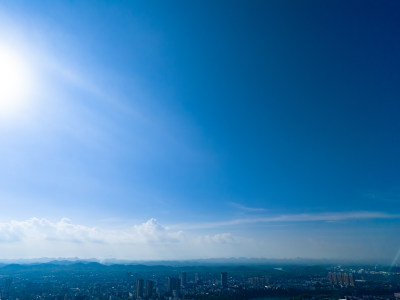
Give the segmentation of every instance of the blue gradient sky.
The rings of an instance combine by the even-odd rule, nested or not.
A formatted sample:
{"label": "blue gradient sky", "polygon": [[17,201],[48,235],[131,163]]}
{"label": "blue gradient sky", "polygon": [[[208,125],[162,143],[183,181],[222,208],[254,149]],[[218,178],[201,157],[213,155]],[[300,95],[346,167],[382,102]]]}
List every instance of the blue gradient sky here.
{"label": "blue gradient sky", "polygon": [[[395,1],[145,1],[2,1],[0,5],[0,44],[22,54],[35,80],[35,91],[25,97],[26,108],[0,122],[0,239],[6,249],[4,257],[70,256],[163,259],[236,256],[382,259],[392,262],[400,246],[400,134],[400,73],[400,4]],[[18,252],[22,242],[31,249]]]}

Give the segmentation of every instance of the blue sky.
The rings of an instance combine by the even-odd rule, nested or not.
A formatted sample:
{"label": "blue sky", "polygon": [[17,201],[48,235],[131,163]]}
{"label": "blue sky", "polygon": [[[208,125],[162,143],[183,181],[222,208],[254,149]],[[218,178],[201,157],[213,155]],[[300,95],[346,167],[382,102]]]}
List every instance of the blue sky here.
{"label": "blue sky", "polygon": [[[314,1],[216,1],[135,1],[2,1],[0,7],[0,69],[14,69],[1,56],[10,52],[22,63],[29,82],[27,86],[17,81],[23,93],[14,99],[0,93],[0,167],[0,240],[5,246],[4,257],[70,256],[163,259],[240,256],[257,257],[293,257],[367,259],[393,261],[399,248],[400,202],[399,78],[400,50],[398,17],[400,5],[394,1],[373,2],[367,1],[326,2]],[[1,71],[3,84],[12,73]],[[19,250],[22,243],[30,250]]]}

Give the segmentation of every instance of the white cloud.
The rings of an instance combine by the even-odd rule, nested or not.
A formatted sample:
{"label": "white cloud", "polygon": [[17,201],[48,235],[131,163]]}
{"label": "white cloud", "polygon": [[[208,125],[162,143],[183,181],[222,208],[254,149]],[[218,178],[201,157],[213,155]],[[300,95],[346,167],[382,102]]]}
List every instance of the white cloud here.
{"label": "white cloud", "polygon": [[153,218],[142,224],[129,227],[119,231],[94,227],[90,227],[72,223],[70,219],[64,218],[57,222],[52,222],[46,219],[32,218],[22,221],[11,221],[7,223],[0,223],[0,242],[9,242],[28,241],[32,240],[39,241],[58,241],[84,243],[137,243],[160,242],[174,242],[182,240],[183,236],[183,232],[179,231],[170,231],[160,224]]}
{"label": "white cloud", "polygon": [[[217,256],[224,251],[219,246],[223,245],[227,246],[237,244],[240,239],[228,233],[224,233],[212,235],[199,235],[187,234],[180,230],[172,230],[162,225],[153,218],[141,224],[126,227],[120,230],[86,226],[74,223],[68,219],[64,218],[57,222],[38,218],[31,218],[27,220],[19,221],[14,220],[6,223],[0,223],[0,245],[2,249],[2,258],[59,257],[92,257],[103,258],[108,257],[134,259],[172,259]],[[202,245],[206,247],[198,247]]]}
{"label": "white cloud", "polygon": [[239,237],[235,236],[230,233],[218,233],[220,234],[210,235],[206,235],[203,237],[201,237],[201,242],[207,243],[208,244],[212,243],[225,244],[230,244],[237,243],[235,244],[251,241],[250,239],[242,238],[244,237]]}
{"label": "white cloud", "polygon": [[9,242],[28,241],[33,240],[37,241],[41,240],[46,241],[57,241],[80,242],[101,242],[103,239],[103,233],[95,227],[88,227],[71,223],[70,219],[64,218],[58,222],[54,223],[46,219],[32,218],[24,221],[16,221],[14,220],[7,223],[0,223],[0,242]]}
{"label": "white cloud", "polygon": [[182,231],[170,231],[165,227],[158,223],[156,219],[153,218],[140,225],[135,225],[133,228],[132,235],[131,237],[143,242],[164,242],[162,243],[169,242],[178,242],[184,240],[184,235]]}

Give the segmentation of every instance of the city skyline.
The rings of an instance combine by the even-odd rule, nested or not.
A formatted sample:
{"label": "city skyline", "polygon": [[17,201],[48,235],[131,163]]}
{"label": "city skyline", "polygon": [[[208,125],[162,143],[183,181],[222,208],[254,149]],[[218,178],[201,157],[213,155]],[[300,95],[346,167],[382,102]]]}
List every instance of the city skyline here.
{"label": "city skyline", "polygon": [[399,63],[400,43],[398,39],[400,5],[395,1],[298,2],[294,1],[198,1],[76,2],[54,1],[1,1],[0,6],[0,203],[0,258],[63,257],[174,260],[221,257],[348,259],[397,263],[400,255],[400,173]]}

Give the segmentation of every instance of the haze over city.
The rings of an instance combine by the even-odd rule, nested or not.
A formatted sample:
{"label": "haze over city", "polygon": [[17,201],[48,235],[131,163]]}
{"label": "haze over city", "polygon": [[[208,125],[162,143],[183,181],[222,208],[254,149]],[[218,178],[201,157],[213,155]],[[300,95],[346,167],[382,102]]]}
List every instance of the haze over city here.
{"label": "haze over city", "polygon": [[399,135],[400,3],[395,1],[7,1],[0,4],[0,259],[52,257],[107,258],[138,260],[175,260],[234,257],[291,259],[296,258],[359,260],[398,263],[400,243],[400,142]]}

